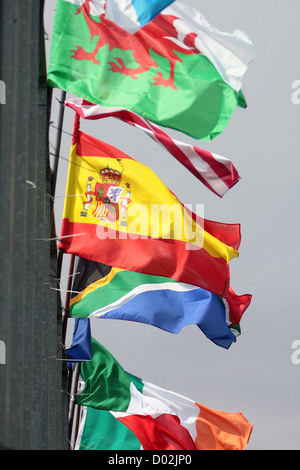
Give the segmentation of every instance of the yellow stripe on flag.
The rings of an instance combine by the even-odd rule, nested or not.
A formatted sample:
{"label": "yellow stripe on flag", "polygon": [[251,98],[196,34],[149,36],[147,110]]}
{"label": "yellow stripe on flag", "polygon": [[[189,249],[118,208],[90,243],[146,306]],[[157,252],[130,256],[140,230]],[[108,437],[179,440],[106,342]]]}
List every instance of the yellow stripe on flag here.
{"label": "yellow stripe on flag", "polygon": [[115,276],[118,272],[124,271],[124,269],[120,268],[112,267],[110,271],[107,275],[100,279],[94,282],[89,285],[79,293],[77,295],[70,299],[70,306],[78,302],[88,295],[90,293],[97,289],[97,288],[102,287],[110,283],[111,281]]}
{"label": "yellow stripe on flag", "polygon": [[[238,251],[222,242],[207,232],[191,218],[180,201],[169,190],[161,181],[150,168],[130,158],[115,158],[103,156],[99,157],[76,155],[77,144],[71,146],[69,169],[66,194],[73,195],[66,200],[63,217],[71,222],[93,224],[100,230],[105,228],[112,229],[122,234],[133,237],[145,237],[177,240],[190,245],[190,249],[204,248],[210,256],[224,259],[227,263],[233,258],[238,256]],[[100,174],[101,170],[107,173]],[[104,206],[108,200],[109,204]]]}

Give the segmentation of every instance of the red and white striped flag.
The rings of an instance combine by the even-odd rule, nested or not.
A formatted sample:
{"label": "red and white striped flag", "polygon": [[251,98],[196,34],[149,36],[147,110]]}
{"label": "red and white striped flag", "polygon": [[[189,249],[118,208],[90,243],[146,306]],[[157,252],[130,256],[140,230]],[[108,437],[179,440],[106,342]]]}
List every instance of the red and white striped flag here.
{"label": "red and white striped flag", "polygon": [[74,98],[64,103],[79,114],[82,118],[94,120],[107,117],[115,117],[146,132],[153,140],[160,144],[167,150],[183,165],[208,188],[217,195],[221,197],[240,180],[240,176],[230,160],[221,156],[185,143],[173,139],[152,123],[136,114],[123,108],[111,107],[104,107],[100,105],[95,105],[79,98]]}

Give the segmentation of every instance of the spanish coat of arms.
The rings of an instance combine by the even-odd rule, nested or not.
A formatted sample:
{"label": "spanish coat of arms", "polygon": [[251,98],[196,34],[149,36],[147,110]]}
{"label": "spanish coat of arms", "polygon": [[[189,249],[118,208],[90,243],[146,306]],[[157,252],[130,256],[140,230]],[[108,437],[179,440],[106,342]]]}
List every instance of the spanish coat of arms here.
{"label": "spanish coat of arms", "polygon": [[126,183],[123,187],[121,184],[122,176],[120,172],[107,166],[107,167],[100,170],[99,175],[102,182],[94,181],[94,177],[90,176],[87,179],[87,190],[85,193],[86,199],[83,204],[83,209],[81,212],[81,216],[87,216],[89,210],[96,219],[108,222],[116,222],[121,216],[120,225],[126,226],[127,224],[126,216],[127,210],[127,205],[131,202],[130,198],[131,194],[130,184]]}

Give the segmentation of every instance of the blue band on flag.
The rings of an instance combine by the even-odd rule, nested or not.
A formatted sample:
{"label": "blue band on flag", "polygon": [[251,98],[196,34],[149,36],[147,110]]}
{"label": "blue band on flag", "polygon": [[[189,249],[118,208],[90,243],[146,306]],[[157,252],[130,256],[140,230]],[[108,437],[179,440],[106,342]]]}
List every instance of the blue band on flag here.
{"label": "blue band on flag", "polygon": [[172,0],[131,0],[137,15],[140,25],[143,26],[149,22],[162,11],[166,7],[174,1]]}
{"label": "blue band on flag", "polygon": [[70,348],[66,350],[67,360],[73,362],[79,362],[89,360],[91,360],[91,337],[90,320],[87,318],[76,318],[75,323],[73,335],[73,340]]}

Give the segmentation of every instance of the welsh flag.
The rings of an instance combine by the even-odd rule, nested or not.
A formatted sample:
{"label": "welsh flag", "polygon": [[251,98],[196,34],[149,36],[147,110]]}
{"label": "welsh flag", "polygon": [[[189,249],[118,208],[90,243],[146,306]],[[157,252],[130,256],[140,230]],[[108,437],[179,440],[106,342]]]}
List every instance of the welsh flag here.
{"label": "welsh flag", "polygon": [[78,404],[100,410],[106,410],[133,432],[144,450],[243,450],[248,443],[253,427],[241,413],[230,413],[213,410],[179,394],[162,388],[127,373],[110,353],[92,337],[92,361],[81,363],[81,372],[82,380],[79,384],[79,388],[76,399]]}
{"label": "welsh flag", "polygon": [[132,35],[105,16],[105,0],[58,0],[53,31],[48,79],[49,85],[69,92],[92,103],[108,107],[122,107],[160,125],[178,130],[193,137],[204,140],[212,139],[224,130],[236,106],[247,107],[241,88],[242,79],[249,63],[255,56],[253,43],[243,31],[236,30],[232,33],[224,33],[211,26],[198,11],[175,1],[145,26]]}

